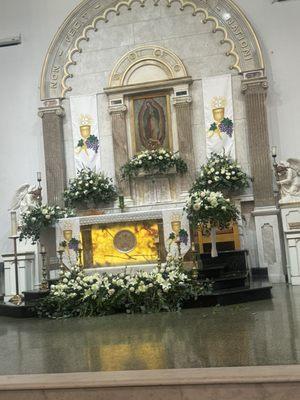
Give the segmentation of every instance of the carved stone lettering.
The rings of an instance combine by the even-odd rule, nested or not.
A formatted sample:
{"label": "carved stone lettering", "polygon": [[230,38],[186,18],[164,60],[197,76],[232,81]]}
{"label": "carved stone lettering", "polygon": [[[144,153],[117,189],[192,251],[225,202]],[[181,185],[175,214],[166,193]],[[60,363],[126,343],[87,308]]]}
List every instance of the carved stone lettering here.
{"label": "carved stone lettering", "polygon": [[245,60],[249,61],[253,59],[252,53],[248,42],[246,38],[245,34],[241,28],[236,21],[232,18],[231,18],[227,20],[227,23],[234,34],[238,40],[241,46],[243,55],[244,55]]}

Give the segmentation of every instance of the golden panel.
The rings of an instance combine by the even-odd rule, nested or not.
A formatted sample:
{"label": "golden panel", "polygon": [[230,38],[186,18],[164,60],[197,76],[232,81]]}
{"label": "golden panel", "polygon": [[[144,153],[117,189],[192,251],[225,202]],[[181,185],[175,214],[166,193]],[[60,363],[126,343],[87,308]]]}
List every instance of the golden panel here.
{"label": "golden panel", "polygon": [[93,254],[93,259],[94,265],[102,267],[124,265],[144,264],[156,262],[158,256],[155,244],[155,238],[158,234],[158,226],[157,222],[143,222],[128,224],[112,224],[104,226],[93,226],[91,231]]}

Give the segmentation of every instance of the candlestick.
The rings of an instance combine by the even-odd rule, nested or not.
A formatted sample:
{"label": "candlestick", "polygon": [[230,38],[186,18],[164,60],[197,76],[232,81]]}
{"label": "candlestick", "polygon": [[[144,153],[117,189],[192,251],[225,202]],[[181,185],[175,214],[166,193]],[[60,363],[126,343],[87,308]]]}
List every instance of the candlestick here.
{"label": "candlestick", "polygon": [[11,298],[10,298],[9,302],[13,303],[15,305],[20,305],[23,301],[23,295],[22,297],[19,293],[19,286],[18,267],[18,261],[17,248],[17,244],[18,236],[17,235],[13,235],[10,237],[13,241],[14,245],[14,255],[15,275],[15,280],[16,294]]}
{"label": "candlestick", "polygon": [[121,212],[123,212],[125,208],[124,196],[122,195],[120,195],[119,198],[119,207],[121,210]]}
{"label": "candlestick", "polygon": [[46,259],[46,253],[45,246],[42,245],[41,248],[41,252],[40,252],[42,259],[42,281],[40,285],[40,290],[48,290],[49,288],[49,286],[47,278],[47,274]]}
{"label": "candlestick", "polygon": [[272,146],[272,157],[277,157],[277,146]]}
{"label": "candlestick", "polygon": [[11,211],[11,236],[17,236],[18,223],[17,222],[17,215],[16,211]]}
{"label": "candlestick", "polygon": [[78,247],[78,265],[79,267],[83,267],[82,258],[83,247],[81,242],[79,242]]}
{"label": "candlestick", "polygon": [[40,181],[42,180],[41,172],[37,172],[37,180]]}

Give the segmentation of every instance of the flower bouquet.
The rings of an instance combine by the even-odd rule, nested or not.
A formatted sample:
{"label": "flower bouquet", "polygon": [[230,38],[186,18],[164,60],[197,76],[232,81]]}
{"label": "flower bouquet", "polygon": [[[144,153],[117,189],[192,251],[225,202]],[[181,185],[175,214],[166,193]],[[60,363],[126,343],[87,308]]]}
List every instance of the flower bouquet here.
{"label": "flower bouquet", "polygon": [[97,173],[89,169],[83,169],[78,172],[76,178],[72,179],[70,182],[69,188],[64,193],[65,200],[67,205],[71,205],[77,208],[85,209],[92,208],[102,203],[106,205],[117,199],[117,192],[115,187],[113,184],[112,179],[106,177],[101,173]]}
{"label": "flower bouquet", "polygon": [[194,226],[199,227],[208,233],[210,232],[212,240],[212,249],[211,254],[213,258],[218,256],[216,245],[216,230],[218,229],[227,228],[230,223],[237,220],[239,216],[239,213],[236,207],[231,203],[230,199],[225,199],[221,192],[212,192],[208,190],[191,192],[185,207],[188,218]]}
{"label": "flower bouquet", "polygon": [[153,175],[167,173],[173,168],[175,168],[177,173],[183,174],[187,172],[187,165],[183,159],[182,159],[175,153],[170,152],[164,149],[157,149],[155,150],[146,150],[135,155],[121,168],[122,178],[127,179],[136,176],[141,172]]}
{"label": "flower bouquet", "polygon": [[51,226],[56,223],[58,219],[64,218],[68,218],[76,216],[74,210],[61,208],[58,206],[38,205],[33,208],[27,211],[21,215],[20,236],[20,240],[27,239],[31,239],[33,245],[39,240],[41,231],[43,228]]}
{"label": "flower bouquet", "polygon": [[212,153],[206,164],[201,167],[199,176],[195,182],[191,190],[192,192],[202,190],[207,188],[212,191],[218,191],[225,192],[229,194],[246,189],[249,185],[249,178],[238,163],[224,153],[220,154]]}

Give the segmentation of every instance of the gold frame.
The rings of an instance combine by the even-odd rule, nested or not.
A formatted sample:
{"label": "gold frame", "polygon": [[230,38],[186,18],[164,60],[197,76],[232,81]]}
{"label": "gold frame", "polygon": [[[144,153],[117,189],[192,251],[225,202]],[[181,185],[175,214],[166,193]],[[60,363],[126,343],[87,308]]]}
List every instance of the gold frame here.
{"label": "gold frame", "polygon": [[169,141],[170,151],[173,152],[173,140],[172,125],[171,110],[170,91],[162,91],[158,92],[154,92],[141,94],[130,97],[130,131],[132,151],[133,155],[137,153],[136,133],[134,117],[134,101],[139,99],[143,99],[160,97],[165,96],[166,98],[166,109],[167,113],[166,117],[167,127],[167,132]]}

